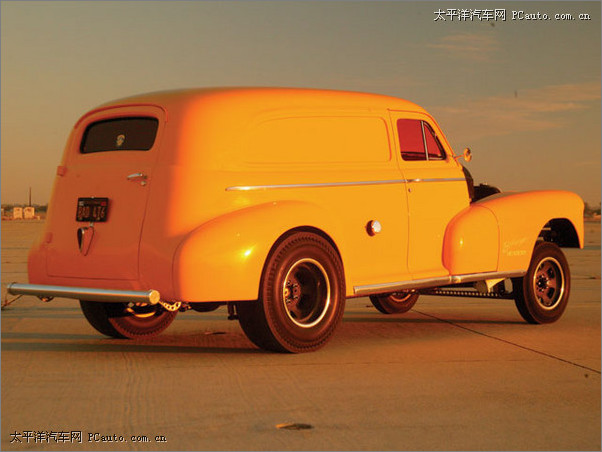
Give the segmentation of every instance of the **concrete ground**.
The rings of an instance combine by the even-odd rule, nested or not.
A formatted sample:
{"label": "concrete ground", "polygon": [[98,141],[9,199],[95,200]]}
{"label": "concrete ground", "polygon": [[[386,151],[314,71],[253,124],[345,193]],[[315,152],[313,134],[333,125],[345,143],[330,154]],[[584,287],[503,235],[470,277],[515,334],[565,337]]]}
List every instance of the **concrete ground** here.
{"label": "concrete ground", "polygon": [[[600,317],[600,224],[586,224],[586,250],[566,250],[573,276],[571,299],[565,315],[556,324],[535,326],[523,323],[512,301],[430,297],[422,297],[410,313],[387,317],[372,308],[367,298],[348,300],[344,321],[330,343],[318,352],[295,356],[258,351],[244,336],[237,322],[227,321],[224,307],[211,313],[184,312],[161,336],[149,340],[127,341],[103,338],[88,325],[75,301],[56,299],[48,305],[26,296],[2,312],[2,389],[1,450],[601,450]],[[25,266],[27,248],[42,225],[38,222],[2,222],[2,290],[9,281],[26,281]],[[276,428],[285,423],[291,428]]]}

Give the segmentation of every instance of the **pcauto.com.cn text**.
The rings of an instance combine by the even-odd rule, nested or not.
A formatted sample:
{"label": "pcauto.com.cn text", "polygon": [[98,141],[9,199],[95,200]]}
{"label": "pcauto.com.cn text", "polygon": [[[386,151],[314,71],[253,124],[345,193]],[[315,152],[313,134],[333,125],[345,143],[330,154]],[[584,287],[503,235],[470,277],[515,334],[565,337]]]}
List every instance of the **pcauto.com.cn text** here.
{"label": "pcauto.com.cn text", "polygon": [[470,22],[479,21],[483,22],[528,21],[573,21],[575,20],[588,21],[592,20],[591,14],[587,13],[555,12],[528,11],[520,10],[509,10],[501,8],[489,9],[439,8],[434,11],[434,22]]}
{"label": "pcauto.com.cn text", "polygon": [[137,443],[166,443],[168,438],[164,435],[125,435],[111,434],[96,432],[68,431],[43,431],[25,430],[23,431],[16,431],[10,434],[10,443],[14,445],[21,444],[27,444],[72,443],[126,443],[130,442]]}

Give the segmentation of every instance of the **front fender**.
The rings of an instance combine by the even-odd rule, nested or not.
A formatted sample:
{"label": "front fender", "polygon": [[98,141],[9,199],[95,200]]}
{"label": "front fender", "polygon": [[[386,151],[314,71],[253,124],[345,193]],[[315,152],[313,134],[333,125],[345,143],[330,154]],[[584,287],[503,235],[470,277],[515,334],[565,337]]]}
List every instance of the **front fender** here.
{"label": "front fender", "polygon": [[546,224],[552,220],[561,219],[570,222],[577,236],[579,245],[583,245],[583,200],[572,192],[548,190],[517,193],[503,193],[491,196],[472,204],[453,218],[446,230],[443,251],[443,262],[451,275],[496,271],[502,272],[528,269],[533,248],[540,233]]}
{"label": "front fender", "polygon": [[496,271],[498,263],[499,245],[499,236],[498,221],[490,209],[474,203],[459,213],[451,220],[446,229],[443,248],[443,263],[450,274],[455,275]]}
{"label": "front fender", "polygon": [[[179,245],[174,253],[172,276],[175,297],[182,301],[227,301],[254,300],[258,298],[259,286],[264,263],[272,246],[283,233],[296,227],[309,226],[320,229],[331,237],[337,236],[337,223],[325,210],[311,203],[292,201],[266,203],[232,212],[216,218],[200,226],[187,235]],[[298,218],[303,218],[303,224],[294,221]]]}
{"label": "front fender", "polygon": [[498,271],[510,271],[528,268],[532,252],[539,235],[546,224],[552,220],[561,219],[567,220],[573,227],[577,235],[579,247],[583,247],[583,202],[579,196],[571,192],[555,190],[544,190],[518,193],[505,193],[486,198],[476,204],[486,207],[494,214],[498,222],[500,233]]}

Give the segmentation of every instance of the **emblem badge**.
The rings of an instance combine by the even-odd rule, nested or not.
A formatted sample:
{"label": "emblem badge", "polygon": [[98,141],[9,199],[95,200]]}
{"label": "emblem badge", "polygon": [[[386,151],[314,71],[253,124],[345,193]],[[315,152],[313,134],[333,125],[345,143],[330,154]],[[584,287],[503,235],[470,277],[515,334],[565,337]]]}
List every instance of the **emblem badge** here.
{"label": "emblem badge", "polygon": [[121,147],[125,141],[125,137],[126,138],[124,134],[121,134],[116,137],[116,147]]}

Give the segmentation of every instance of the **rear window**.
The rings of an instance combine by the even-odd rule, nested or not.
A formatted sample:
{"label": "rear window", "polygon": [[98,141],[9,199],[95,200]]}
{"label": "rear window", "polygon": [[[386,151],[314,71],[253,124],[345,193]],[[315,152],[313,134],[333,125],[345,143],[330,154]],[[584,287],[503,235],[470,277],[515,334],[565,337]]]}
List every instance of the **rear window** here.
{"label": "rear window", "polygon": [[119,118],[100,121],[91,124],[86,128],[80,147],[80,153],[89,153],[111,151],[146,151],[152,148],[156,137],[158,126],[158,119],[149,117],[132,117],[128,118]]}

